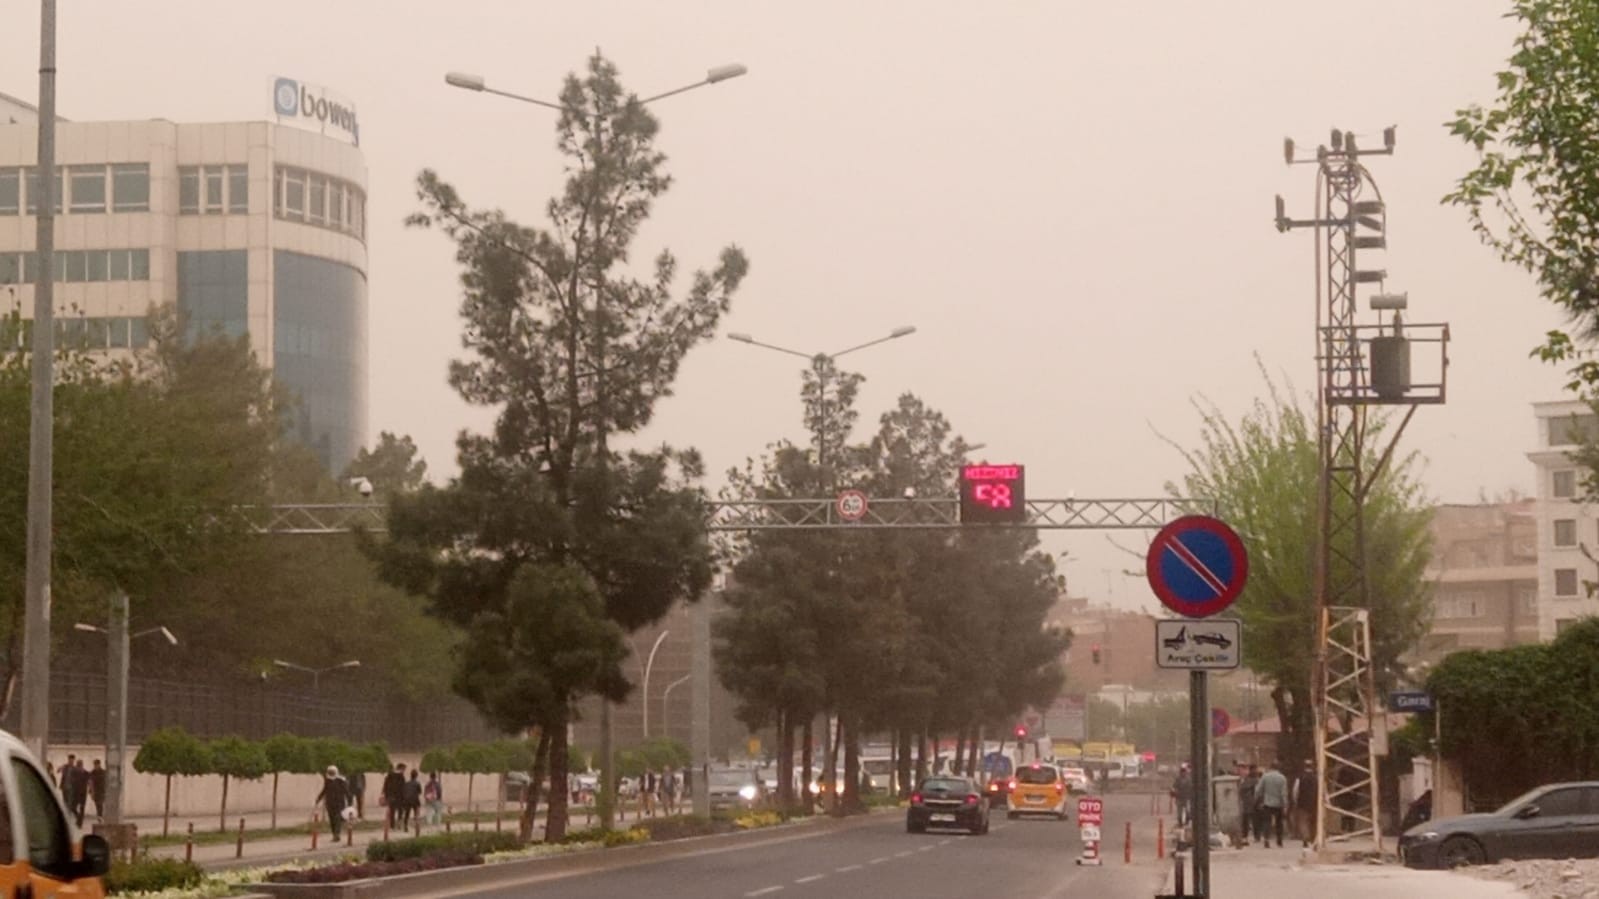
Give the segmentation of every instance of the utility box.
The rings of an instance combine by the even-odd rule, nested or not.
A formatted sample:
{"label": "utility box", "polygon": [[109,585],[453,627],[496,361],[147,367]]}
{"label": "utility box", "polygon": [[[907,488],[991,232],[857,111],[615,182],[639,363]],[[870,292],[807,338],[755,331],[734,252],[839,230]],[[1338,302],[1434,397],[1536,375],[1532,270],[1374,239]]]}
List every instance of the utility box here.
{"label": "utility box", "polygon": [[1212,803],[1211,828],[1213,834],[1239,835],[1243,831],[1239,805],[1239,778],[1235,775],[1213,775],[1211,782]]}
{"label": "utility box", "polygon": [[1370,373],[1372,390],[1380,399],[1393,400],[1402,399],[1409,391],[1411,386],[1410,341],[1402,336],[1385,335],[1370,338]]}

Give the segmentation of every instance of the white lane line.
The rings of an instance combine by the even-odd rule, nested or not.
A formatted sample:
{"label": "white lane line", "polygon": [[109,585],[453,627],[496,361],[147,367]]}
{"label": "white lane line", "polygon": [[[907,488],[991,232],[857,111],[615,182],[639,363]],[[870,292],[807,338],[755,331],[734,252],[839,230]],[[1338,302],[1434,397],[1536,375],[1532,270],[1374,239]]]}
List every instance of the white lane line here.
{"label": "white lane line", "polygon": [[888,856],[882,856],[870,860],[867,864],[878,864],[890,861],[892,859]]}
{"label": "white lane line", "polygon": [[836,868],[834,873],[846,873],[862,869],[865,866],[861,864],[855,864]]}
{"label": "white lane line", "polygon": [[913,850],[906,850],[895,854],[894,857],[897,858],[903,858],[911,856],[913,854]]}
{"label": "white lane line", "polygon": [[946,845],[952,842],[952,838],[946,838],[942,840],[937,844],[941,846]]}
{"label": "white lane line", "polygon": [[776,892],[782,890],[784,887],[780,885],[776,885],[763,888],[746,893],[744,897],[756,897]]}
{"label": "white lane line", "polygon": [[923,852],[931,851],[936,847],[931,845],[919,847],[918,851]]}
{"label": "white lane line", "polygon": [[813,882],[824,878],[825,874],[815,874],[799,878],[794,881],[795,884],[804,884]]}

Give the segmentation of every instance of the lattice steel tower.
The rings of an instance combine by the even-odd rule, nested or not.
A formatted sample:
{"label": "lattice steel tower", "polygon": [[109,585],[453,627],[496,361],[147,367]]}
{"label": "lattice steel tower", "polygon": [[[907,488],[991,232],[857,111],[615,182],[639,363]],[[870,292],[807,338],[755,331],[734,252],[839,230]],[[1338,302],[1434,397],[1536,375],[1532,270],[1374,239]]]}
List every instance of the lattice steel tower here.
{"label": "lattice steel tower", "polygon": [[[1293,140],[1284,141],[1285,161],[1317,165],[1316,216],[1305,220],[1288,219],[1282,197],[1276,198],[1276,224],[1279,232],[1308,227],[1316,230],[1319,477],[1314,589],[1318,620],[1310,688],[1321,813],[1317,815],[1315,845],[1322,849],[1328,840],[1372,839],[1380,851],[1382,843],[1377,763],[1386,752],[1386,716],[1375,692],[1364,510],[1369,488],[1379,481],[1401,434],[1419,405],[1444,402],[1448,325],[1403,323],[1406,295],[1383,292],[1386,270],[1357,267],[1357,253],[1387,250],[1386,203],[1361,158],[1393,154],[1395,128],[1385,129],[1381,148],[1360,149],[1355,135],[1334,129],[1329,144],[1318,147],[1313,157],[1296,158]],[[1405,406],[1406,412],[1379,455],[1367,446],[1367,410],[1374,405]],[[1359,324],[1357,302],[1361,285],[1376,285],[1369,304],[1378,317],[1391,311],[1390,323]],[[1424,349],[1424,381],[1414,380],[1411,372],[1412,349]]]}

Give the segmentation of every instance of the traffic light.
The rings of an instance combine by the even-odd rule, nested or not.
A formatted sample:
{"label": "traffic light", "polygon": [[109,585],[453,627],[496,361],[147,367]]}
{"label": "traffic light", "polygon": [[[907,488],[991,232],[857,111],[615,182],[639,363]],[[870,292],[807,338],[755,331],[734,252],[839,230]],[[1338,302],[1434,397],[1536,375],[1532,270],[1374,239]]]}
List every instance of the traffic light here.
{"label": "traffic light", "polygon": [[1028,730],[1025,724],[1018,724],[1015,728],[1015,736],[1017,740],[1025,740],[1028,735]]}
{"label": "traffic light", "polygon": [[1092,644],[1091,651],[1092,662],[1097,665],[1101,663],[1101,648],[1099,644]]}
{"label": "traffic light", "polygon": [[960,523],[965,524],[1024,524],[1028,521],[1025,494],[1024,466],[1019,465],[997,465],[978,464],[962,466],[960,476]]}

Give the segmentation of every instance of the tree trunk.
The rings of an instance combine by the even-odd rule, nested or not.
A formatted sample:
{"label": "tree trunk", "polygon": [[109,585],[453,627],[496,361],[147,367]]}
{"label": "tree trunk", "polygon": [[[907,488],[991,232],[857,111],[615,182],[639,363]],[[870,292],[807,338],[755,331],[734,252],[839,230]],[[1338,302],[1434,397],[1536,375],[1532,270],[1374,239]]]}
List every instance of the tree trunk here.
{"label": "tree trunk", "polygon": [[803,809],[803,814],[809,816],[814,812],[814,804],[813,795],[810,791],[811,785],[815,782],[813,769],[814,763],[813,728],[814,716],[808,714],[804,721],[801,737],[802,771],[803,782],[800,787],[800,804]]}
{"label": "tree trunk", "polygon": [[468,772],[469,776],[469,780],[467,802],[467,812],[469,817],[473,814],[473,790],[475,778],[475,772]]}
{"label": "tree trunk", "polygon": [[276,830],[277,826],[278,795],[279,781],[279,772],[273,771],[273,781],[271,805],[271,829]]}
{"label": "tree trunk", "polygon": [[[541,790],[547,776],[551,742],[550,731],[546,728],[540,728],[540,735],[535,754],[527,800],[522,811],[519,828],[519,838],[523,844],[528,844],[531,840]],[[552,803],[554,793],[565,790],[565,783],[561,783],[558,790],[555,780],[551,779]]]}
{"label": "tree trunk", "polygon": [[848,814],[864,810],[864,805],[859,792],[860,775],[859,718],[853,712],[841,717],[841,726],[846,719],[849,727],[841,729],[845,758],[843,813]]}
{"label": "tree trunk", "polygon": [[230,779],[228,775],[224,774],[222,782],[221,803],[221,808],[219,814],[219,830],[225,834],[228,830],[226,816],[227,799]]}
{"label": "tree trunk", "polygon": [[844,716],[841,712],[836,714],[834,727],[830,728],[831,735],[826,776],[830,791],[830,812],[836,815],[842,813],[842,797],[845,790],[839,789],[838,776],[839,755],[844,734]]}
{"label": "tree trunk", "polygon": [[983,735],[981,724],[972,727],[972,734],[966,766],[966,776],[975,777],[978,771]]}
{"label": "tree trunk", "polygon": [[556,843],[565,837],[567,830],[569,791],[565,788],[568,781],[569,753],[566,715],[562,714],[548,724],[550,772],[551,784],[561,784],[561,789],[552,789],[548,808],[545,843]]}
{"label": "tree trunk", "polygon": [[928,734],[924,727],[918,735],[918,745],[916,749],[916,765],[915,782],[918,784],[928,776],[928,767],[927,750]]}
{"label": "tree trunk", "polygon": [[172,775],[168,774],[165,778],[165,801],[164,805],[162,834],[165,838],[169,833]]}
{"label": "tree trunk", "polygon": [[967,743],[967,729],[964,727],[957,728],[955,752],[954,755],[955,762],[952,769],[955,773],[959,773],[965,762]]}
{"label": "tree trunk", "polygon": [[912,748],[912,733],[910,728],[902,727],[897,732],[897,742],[896,775],[898,794],[901,798],[908,797],[913,788],[912,767],[913,763]]}
{"label": "tree trunk", "polygon": [[779,755],[778,762],[778,804],[782,814],[785,818],[795,813],[795,800],[793,771],[794,731],[792,715],[780,710],[778,714]]}

